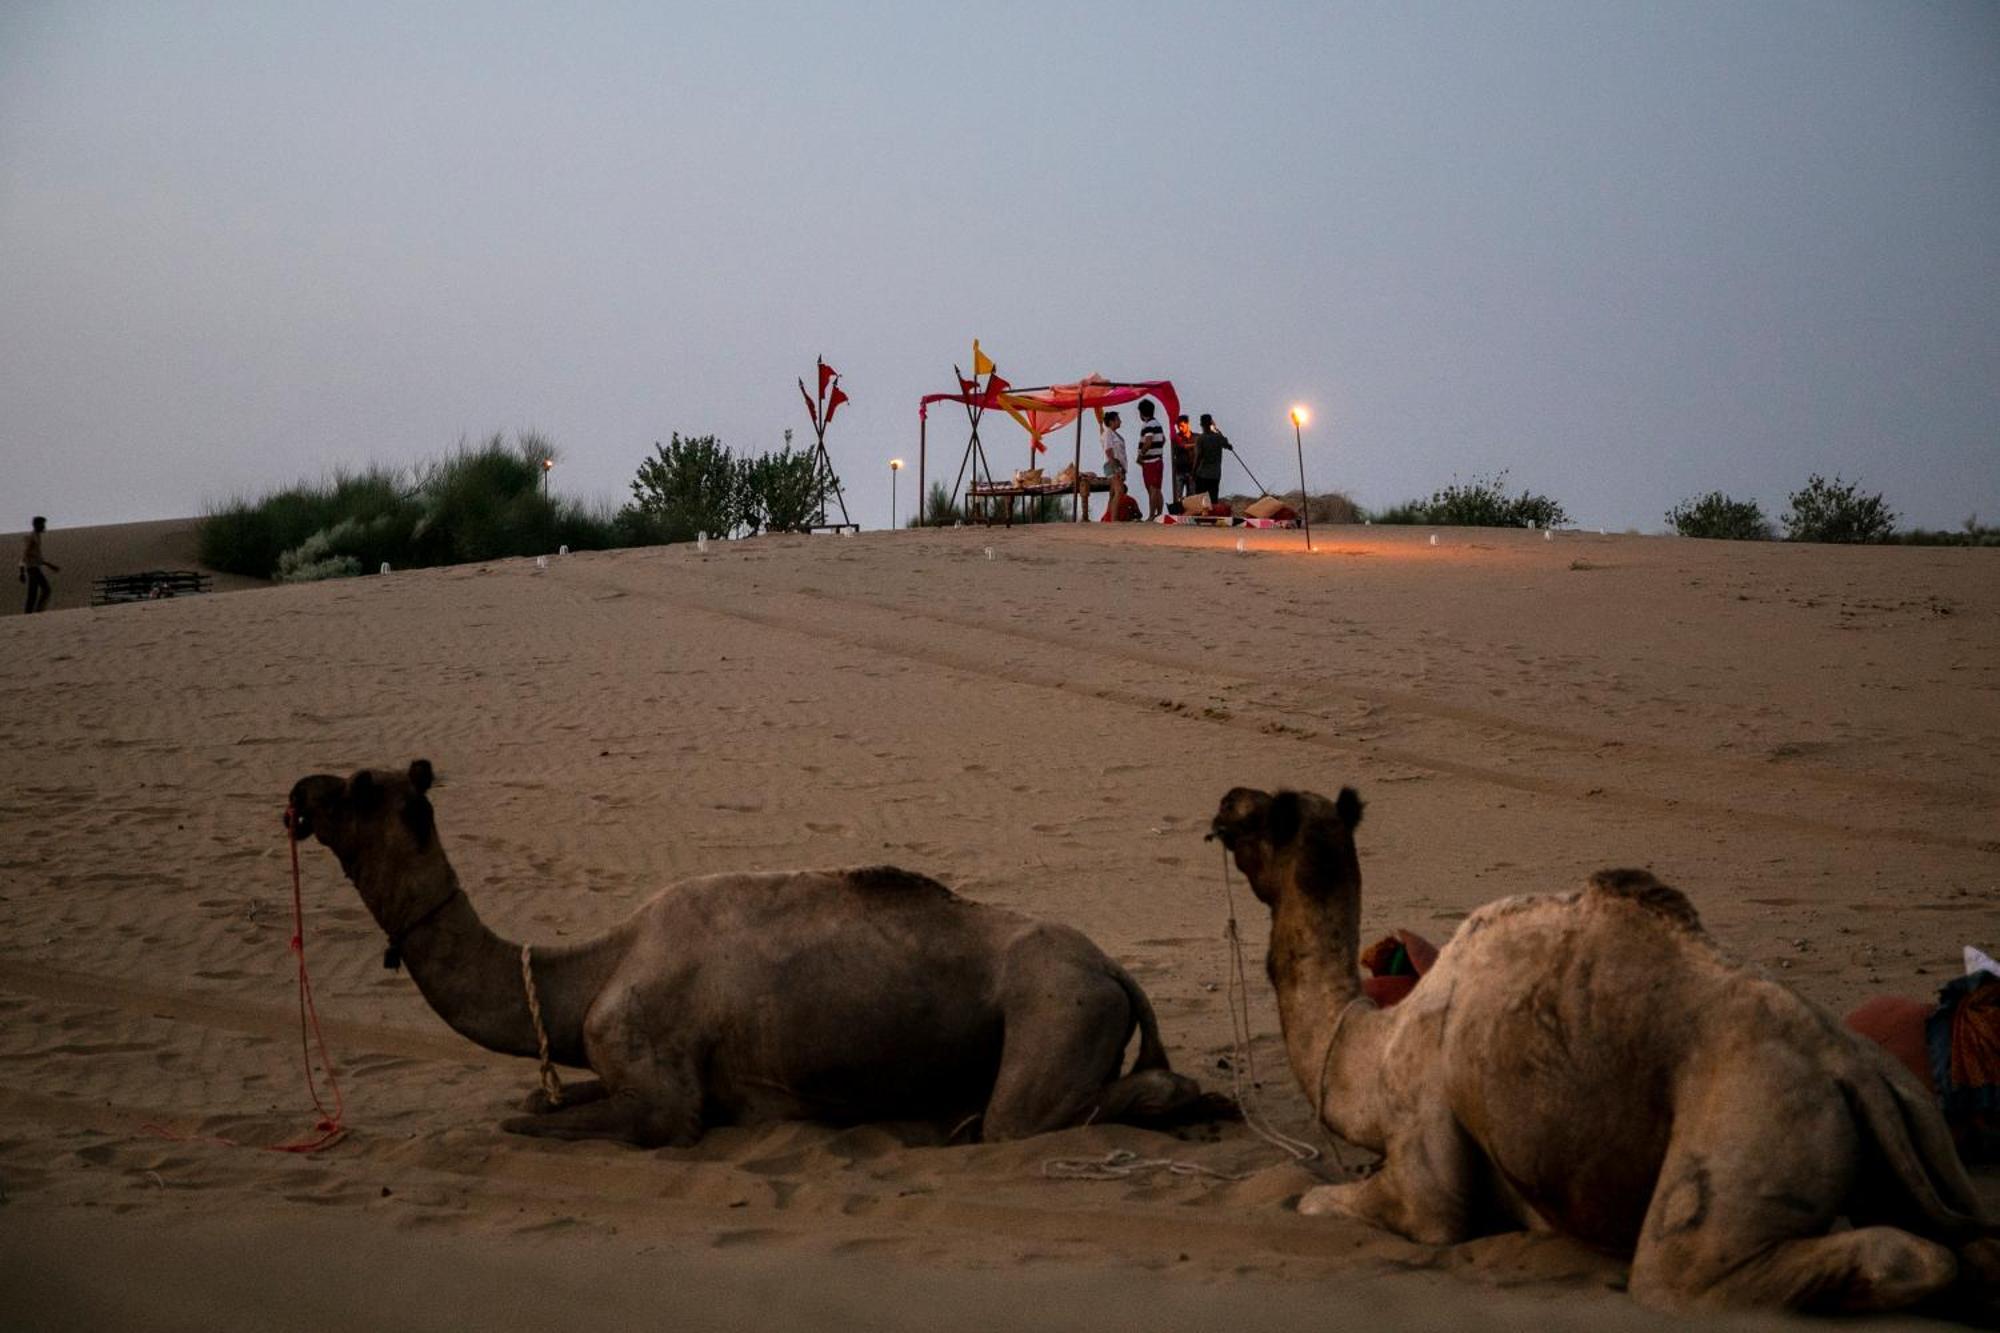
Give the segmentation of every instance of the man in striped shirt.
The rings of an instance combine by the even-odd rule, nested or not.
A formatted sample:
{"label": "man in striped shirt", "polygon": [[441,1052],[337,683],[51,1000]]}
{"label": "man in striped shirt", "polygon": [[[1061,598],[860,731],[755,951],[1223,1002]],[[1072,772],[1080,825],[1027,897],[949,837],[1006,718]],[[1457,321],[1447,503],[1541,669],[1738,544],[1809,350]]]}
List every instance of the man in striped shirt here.
{"label": "man in striped shirt", "polygon": [[1162,494],[1162,474],[1167,435],[1164,423],[1155,417],[1155,404],[1149,399],[1142,399],[1137,407],[1140,421],[1137,444],[1137,457],[1140,465],[1148,500],[1147,521],[1156,521],[1164,508]]}

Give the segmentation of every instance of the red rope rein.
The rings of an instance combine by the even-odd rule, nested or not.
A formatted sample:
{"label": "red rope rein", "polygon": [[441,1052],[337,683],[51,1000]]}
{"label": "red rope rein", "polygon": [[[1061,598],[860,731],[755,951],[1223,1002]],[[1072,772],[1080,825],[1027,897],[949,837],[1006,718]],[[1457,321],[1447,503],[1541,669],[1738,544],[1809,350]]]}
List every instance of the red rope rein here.
{"label": "red rope rein", "polygon": [[[308,1091],[319,1118],[311,1130],[290,1142],[268,1145],[246,1145],[224,1137],[183,1134],[155,1124],[142,1125],[144,1131],[155,1136],[180,1141],[203,1141],[231,1147],[253,1146],[268,1151],[302,1154],[314,1153],[332,1145],[345,1135],[344,1102],[316,1009],[305,953],[300,860],[297,841],[292,832],[295,812],[288,805],[283,822],[290,853],[294,931],[287,945],[297,961],[297,981],[302,1058]],[[314,1046],[334,1105],[329,1111],[314,1075]]]}

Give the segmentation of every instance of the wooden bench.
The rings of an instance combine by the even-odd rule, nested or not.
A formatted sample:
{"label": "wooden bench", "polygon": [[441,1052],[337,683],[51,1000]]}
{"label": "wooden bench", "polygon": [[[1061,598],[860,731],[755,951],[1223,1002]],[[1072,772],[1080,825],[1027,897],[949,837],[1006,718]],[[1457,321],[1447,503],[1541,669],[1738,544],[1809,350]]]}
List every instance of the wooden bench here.
{"label": "wooden bench", "polygon": [[188,570],[152,570],[132,573],[101,576],[93,580],[92,606],[99,606],[206,593],[212,590],[212,578],[209,574]]}

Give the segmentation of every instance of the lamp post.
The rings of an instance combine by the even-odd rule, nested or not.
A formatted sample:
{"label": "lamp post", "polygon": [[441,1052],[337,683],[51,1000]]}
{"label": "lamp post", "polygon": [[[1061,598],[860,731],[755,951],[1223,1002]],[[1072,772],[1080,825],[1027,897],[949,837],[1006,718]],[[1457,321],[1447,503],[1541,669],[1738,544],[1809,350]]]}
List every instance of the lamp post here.
{"label": "lamp post", "polygon": [[1302,427],[1309,418],[1310,412],[1303,404],[1295,404],[1290,411],[1290,418],[1295,430],[1295,446],[1297,453],[1301,483],[1301,502],[1300,511],[1306,539],[1306,548],[1309,552],[1313,549],[1310,531],[1309,503],[1303,459],[1302,438]]}
{"label": "lamp post", "polygon": [[891,459],[889,464],[892,478],[892,498],[891,529],[895,529],[897,525],[897,499],[898,475],[904,464],[902,459]]}
{"label": "lamp post", "polygon": [[541,462],[542,474],[542,487],[545,501],[549,493],[549,478],[555,461],[550,457],[545,457]]}

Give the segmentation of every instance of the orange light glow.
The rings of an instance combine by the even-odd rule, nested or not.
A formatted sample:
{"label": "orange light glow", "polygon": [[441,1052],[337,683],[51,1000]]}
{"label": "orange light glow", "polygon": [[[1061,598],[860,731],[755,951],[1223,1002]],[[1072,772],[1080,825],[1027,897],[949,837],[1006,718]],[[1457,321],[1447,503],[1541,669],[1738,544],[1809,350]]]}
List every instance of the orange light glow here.
{"label": "orange light glow", "polygon": [[1290,411],[1291,420],[1296,427],[1302,427],[1310,421],[1310,411],[1304,404],[1295,404]]}
{"label": "orange light glow", "polygon": [[542,462],[542,466],[545,472],[551,470],[553,466],[553,458],[545,458]]}
{"label": "orange light glow", "polygon": [[902,469],[904,465],[903,459],[891,459],[889,465],[892,471],[898,471]]}

